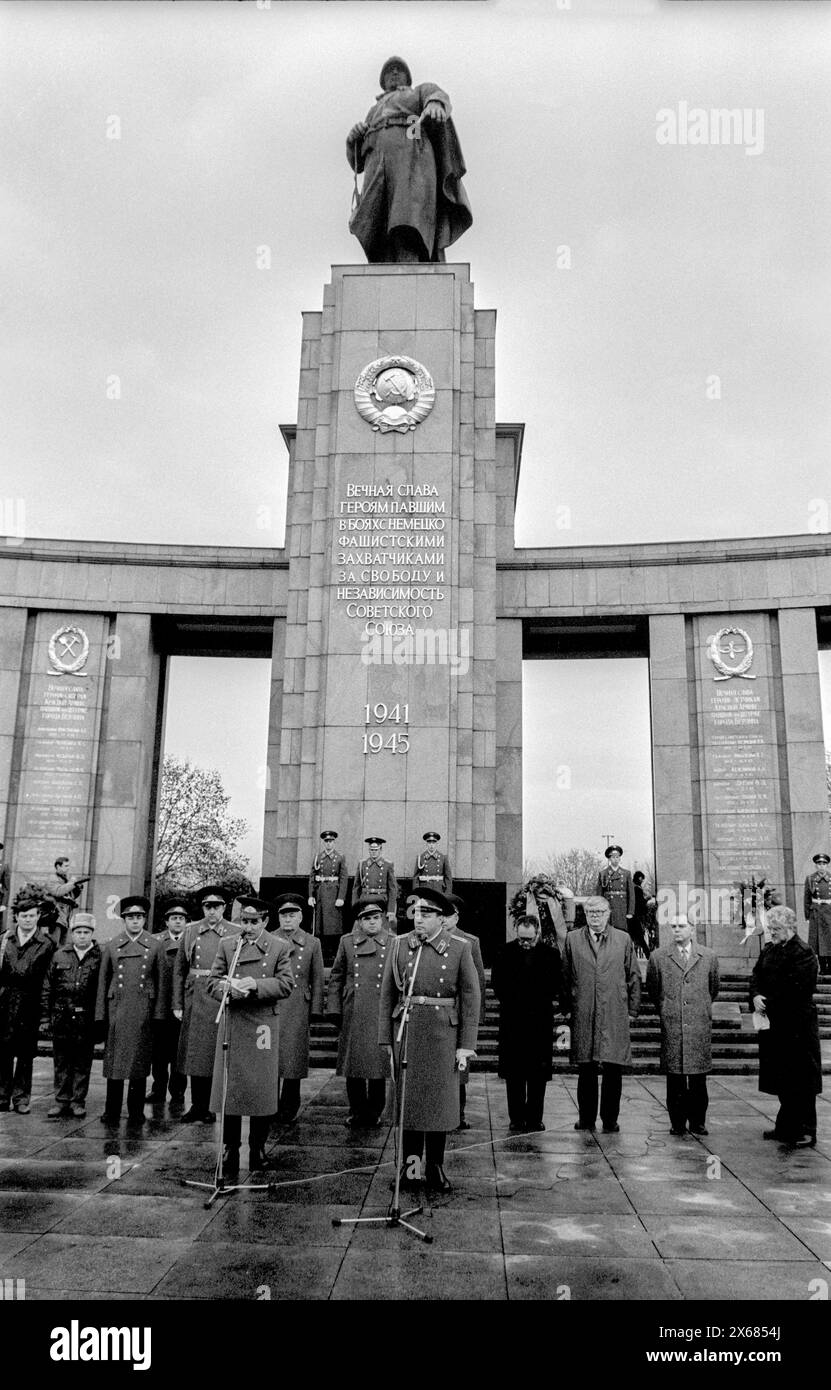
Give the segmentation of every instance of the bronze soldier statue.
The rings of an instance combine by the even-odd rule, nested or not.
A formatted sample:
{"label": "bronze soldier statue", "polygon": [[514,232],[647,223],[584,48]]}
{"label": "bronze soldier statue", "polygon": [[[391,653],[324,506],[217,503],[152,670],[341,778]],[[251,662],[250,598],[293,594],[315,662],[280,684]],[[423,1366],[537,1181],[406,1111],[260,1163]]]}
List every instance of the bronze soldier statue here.
{"label": "bronze soldier statue", "polygon": [[356,176],[364,172],[363,189],[350,221],[350,230],[359,240],[370,263],[444,262],[446,247],[454,243],[473,222],[470,207],[461,181],[466,169],[452,119],[449,96],[432,82],[413,87],[409,67],[400,57],[391,57],[384,65],[379,78],[382,91],[364,121],[357,122],[347,136],[347,159]]}

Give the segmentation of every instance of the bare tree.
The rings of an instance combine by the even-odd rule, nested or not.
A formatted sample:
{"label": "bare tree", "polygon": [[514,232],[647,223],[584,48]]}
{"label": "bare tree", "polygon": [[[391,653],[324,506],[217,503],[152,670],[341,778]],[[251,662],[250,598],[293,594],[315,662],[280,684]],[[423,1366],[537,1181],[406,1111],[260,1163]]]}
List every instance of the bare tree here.
{"label": "bare tree", "polygon": [[225,792],[219,771],[196,767],[188,760],[166,755],[161,782],[156,859],[156,885],[161,895],[191,890],[211,881],[220,883],[242,876],[247,882],[248,860],[237,847],[250,828],[244,819],[231,816],[228,811],[231,797]]}
{"label": "bare tree", "polygon": [[555,883],[562,882],[578,897],[594,894],[599,872],[604,862],[603,857],[594,851],[584,848],[573,848],[568,850],[536,859],[526,864],[524,871],[524,879],[529,879],[541,873],[546,874]]}

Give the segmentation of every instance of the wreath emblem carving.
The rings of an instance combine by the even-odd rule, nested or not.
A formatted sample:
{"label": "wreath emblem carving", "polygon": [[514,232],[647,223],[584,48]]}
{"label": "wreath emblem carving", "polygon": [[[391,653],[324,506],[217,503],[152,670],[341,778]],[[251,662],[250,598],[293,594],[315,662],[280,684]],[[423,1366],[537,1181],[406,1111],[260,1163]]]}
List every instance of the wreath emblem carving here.
{"label": "wreath emblem carving", "polygon": [[[752,640],[747,632],[739,627],[727,626],[707,638],[707,654],[719,674],[714,676],[714,681],[721,681],[736,677],[747,679],[756,679],[756,675],[748,672],[753,660],[754,652]],[[735,664],[729,665],[725,657]]]}
{"label": "wreath emblem carving", "polygon": [[431,376],[423,365],[406,356],[387,356],[372,362],[360,373],[354,388],[355,405],[360,415],[377,431],[407,433],[424,420],[433,408],[435,397],[435,387]]}
{"label": "wreath emblem carving", "polygon": [[69,625],[58,628],[47,644],[52,673],[61,675],[70,674],[88,676],[88,672],[82,670],[88,658],[90,647],[89,637],[82,629],[74,625]]}

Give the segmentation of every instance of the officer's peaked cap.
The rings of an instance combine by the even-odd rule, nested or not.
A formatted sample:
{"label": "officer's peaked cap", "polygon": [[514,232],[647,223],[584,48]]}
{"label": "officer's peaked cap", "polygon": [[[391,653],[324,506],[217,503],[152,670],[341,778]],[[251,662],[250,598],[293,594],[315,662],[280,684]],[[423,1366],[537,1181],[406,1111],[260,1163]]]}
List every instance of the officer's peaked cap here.
{"label": "officer's peaked cap", "polygon": [[302,912],[307,905],[304,899],[300,895],[293,893],[286,893],[279,896],[274,903],[274,908],[278,914],[285,910],[293,910],[299,908]]}
{"label": "officer's peaked cap", "polygon": [[609,845],[604,852],[606,858],[608,859],[611,855],[615,851],[622,856],[623,854],[623,848],[619,845]]}
{"label": "officer's peaked cap", "polygon": [[455,910],[447,896],[436,889],[425,887],[419,889],[414,893],[414,897],[418,900],[423,900],[435,905],[441,909],[443,915],[447,915],[451,913]]}
{"label": "officer's peaked cap", "polygon": [[150,908],[149,900],[145,897],[140,895],[130,895],[121,899],[119,906],[119,914],[122,918],[131,908],[139,908],[147,914]]}

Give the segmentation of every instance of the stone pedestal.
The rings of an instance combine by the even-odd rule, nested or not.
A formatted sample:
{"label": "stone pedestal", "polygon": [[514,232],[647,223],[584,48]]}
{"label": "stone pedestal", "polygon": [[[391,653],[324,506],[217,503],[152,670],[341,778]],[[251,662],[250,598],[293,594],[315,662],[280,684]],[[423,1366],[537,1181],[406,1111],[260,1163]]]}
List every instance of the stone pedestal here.
{"label": "stone pedestal", "polygon": [[[459,878],[495,878],[496,677],[495,546],[494,313],[475,310],[467,266],[335,266],[322,313],[305,315],[297,431],[291,446],[287,540],[290,568],[282,687],[274,689],[274,742],[279,728],[279,753],[267,803],[265,875],[308,873],[321,828],[334,828],[353,872],[367,834],[381,834],[402,882],[410,875],[425,831],[437,830]],[[356,408],[355,384],[370,365],[389,357],[411,359],[429,372],[436,393],[431,412],[412,429],[376,428]]]}

